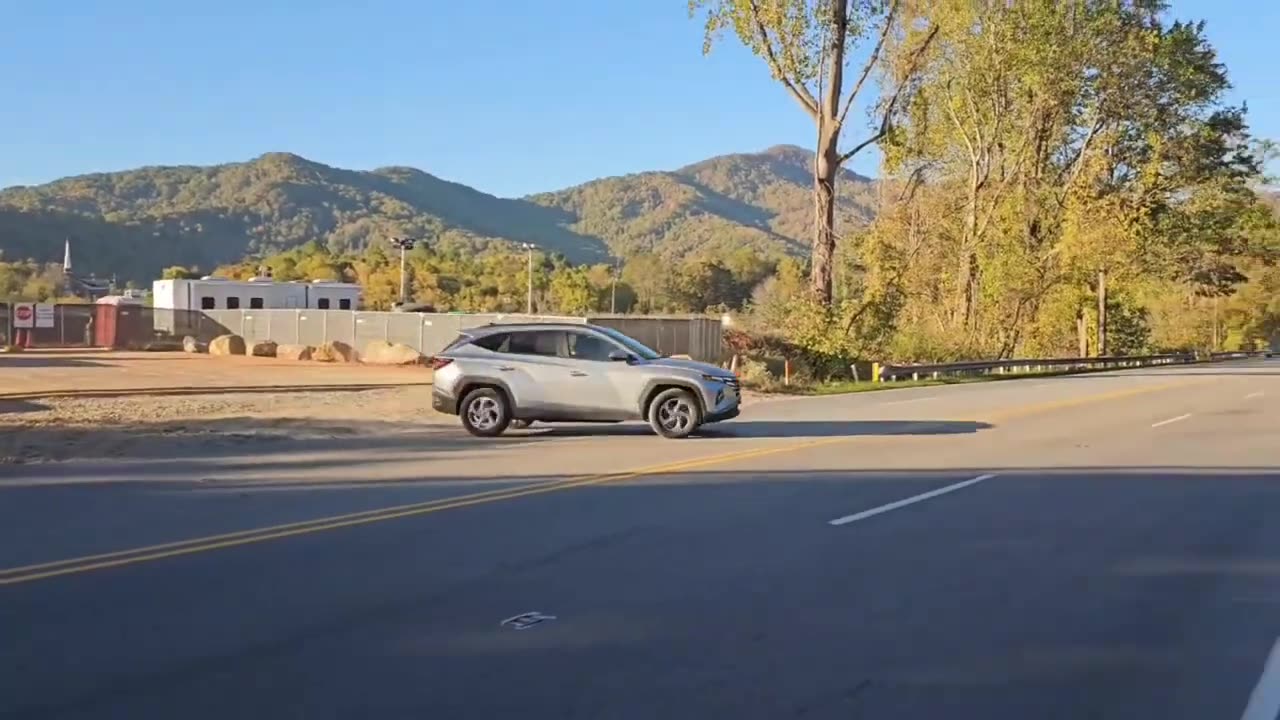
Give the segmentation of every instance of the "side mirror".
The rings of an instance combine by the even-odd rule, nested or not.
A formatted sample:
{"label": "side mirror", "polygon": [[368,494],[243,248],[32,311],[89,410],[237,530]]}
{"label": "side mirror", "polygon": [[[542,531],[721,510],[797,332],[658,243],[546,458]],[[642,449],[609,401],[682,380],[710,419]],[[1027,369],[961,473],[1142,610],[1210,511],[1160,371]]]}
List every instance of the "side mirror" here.
{"label": "side mirror", "polygon": [[621,349],[615,349],[609,353],[608,357],[610,361],[621,362],[630,362],[632,358],[631,354]]}

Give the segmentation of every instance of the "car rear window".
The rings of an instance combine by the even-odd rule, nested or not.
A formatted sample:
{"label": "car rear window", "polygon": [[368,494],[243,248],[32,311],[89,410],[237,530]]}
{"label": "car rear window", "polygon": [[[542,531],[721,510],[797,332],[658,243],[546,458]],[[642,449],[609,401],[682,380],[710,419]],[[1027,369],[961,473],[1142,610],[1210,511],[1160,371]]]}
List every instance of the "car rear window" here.
{"label": "car rear window", "polygon": [[486,335],[472,340],[471,344],[495,352],[507,352],[509,347],[510,333],[495,333],[490,335]]}
{"label": "car rear window", "polygon": [[455,339],[448,343],[440,352],[443,353],[457,348],[469,342],[474,338],[466,332],[458,335]]}

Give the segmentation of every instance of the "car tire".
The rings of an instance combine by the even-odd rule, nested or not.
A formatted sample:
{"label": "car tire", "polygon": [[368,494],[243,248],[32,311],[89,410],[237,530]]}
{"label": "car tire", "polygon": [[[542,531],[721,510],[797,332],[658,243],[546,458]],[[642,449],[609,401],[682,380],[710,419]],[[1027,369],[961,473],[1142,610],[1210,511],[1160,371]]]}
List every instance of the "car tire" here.
{"label": "car tire", "polygon": [[505,431],[511,421],[511,411],[510,404],[503,393],[493,388],[479,388],[467,394],[460,405],[459,413],[463,426],[470,434],[481,437],[495,437]]}
{"label": "car tire", "polygon": [[675,439],[687,437],[701,425],[701,411],[697,400],[690,391],[678,388],[672,388],[663,391],[657,395],[649,405],[648,421],[653,430],[662,437]]}

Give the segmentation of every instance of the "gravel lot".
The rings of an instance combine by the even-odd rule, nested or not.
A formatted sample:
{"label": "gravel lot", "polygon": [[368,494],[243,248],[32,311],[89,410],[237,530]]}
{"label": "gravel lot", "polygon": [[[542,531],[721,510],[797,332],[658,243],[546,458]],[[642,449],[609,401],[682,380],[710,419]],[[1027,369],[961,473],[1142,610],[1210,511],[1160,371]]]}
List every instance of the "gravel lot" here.
{"label": "gravel lot", "polygon": [[285,443],[292,440],[410,431],[447,420],[430,409],[430,373],[428,369],[292,362],[265,358],[216,358],[178,353],[112,353],[88,351],[53,351],[0,356],[0,463],[13,464],[79,458],[177,457],[260,443]]}
{"label": "gravel lot", "polygon": [[81,458],[181,457],[196,454],[214,454],[229,447],[250,450],[249,445],[267,443],[277,446],[293,441],[421,431],[457,420],[431,411],[429,385],[371,390],[307,390],[97,398],[63,397],[26,400],[0,400],[0,463],[14,464]]}

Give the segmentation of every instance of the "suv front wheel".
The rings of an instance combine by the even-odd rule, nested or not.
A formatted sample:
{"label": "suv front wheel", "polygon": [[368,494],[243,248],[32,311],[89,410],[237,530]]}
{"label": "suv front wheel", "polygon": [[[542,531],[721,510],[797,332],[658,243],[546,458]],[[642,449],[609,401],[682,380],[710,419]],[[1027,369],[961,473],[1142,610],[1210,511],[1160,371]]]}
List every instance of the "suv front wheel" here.
{"label": "suv front wheel", "polygon": [[701,423],[701,412],[696,398],[687,389],[671,388],[658,394],[649,406],[648,421],[655,432],[665,438],[684,438],[696,430]]}
{"label": "suv front wheel", "polygon": [[484,437],[493,437],[501,434],[511,422],[511,409],[504,394],[494,388],[479,388],[467,394],[462,403],[459,413],[464,428],[473,435]]}

